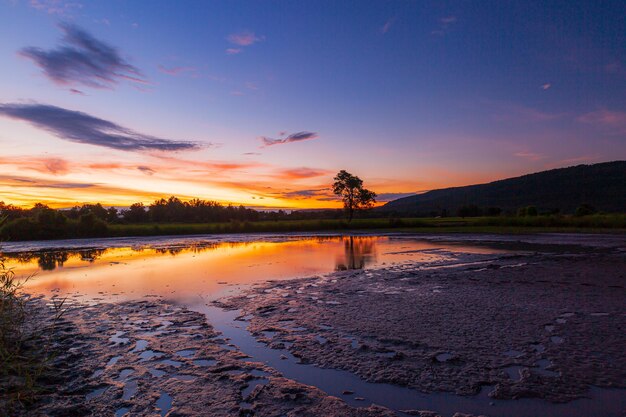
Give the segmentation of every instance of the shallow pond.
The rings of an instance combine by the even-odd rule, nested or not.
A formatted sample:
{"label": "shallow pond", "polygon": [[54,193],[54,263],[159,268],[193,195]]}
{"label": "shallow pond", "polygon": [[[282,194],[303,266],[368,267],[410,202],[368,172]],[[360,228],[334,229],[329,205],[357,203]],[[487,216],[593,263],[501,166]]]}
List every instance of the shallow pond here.
{"label": "shallow pond", "polygon": [[15,243],[4,243],[3,251],[8,267],[13,267],[20,277],[33,276],[26,284],[29,291],[35,294],[69,296],[79,299],[118,301],[158,296],[186,304],[200,296],[211,299],[236,291],[240,286],[268,280],[275,280],[329,273],[336,270],[359,269],[409,262],[420,262],[431,265],[444,265],[459,262],[467,253],[486,255],[504,253],[503,249],[481,245],[476,242],[462,243],[439,242],[398,236],[257,236],[230,237],[138,238]]}

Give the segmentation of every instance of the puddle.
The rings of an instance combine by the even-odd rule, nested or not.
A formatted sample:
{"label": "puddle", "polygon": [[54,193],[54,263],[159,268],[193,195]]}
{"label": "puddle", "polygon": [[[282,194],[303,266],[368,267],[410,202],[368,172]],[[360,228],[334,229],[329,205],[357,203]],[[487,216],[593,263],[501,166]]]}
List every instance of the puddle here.
{"label": "puddle", "polygon": [[531,344],[530,347],[537,352],[541,353],[545,351],[545,346],[542,344]]}
{"label": "puddle", "polygon": [[120,337],[127,333],[124,331],[117,331],[114,335],[110,337],[109,341],[115,345],[123,345],[128,343],[130,338],[126,338]]}
{"label": "puddle", "polygon": [[163,391],[160,396],[158,400],[156,402],[156,406],[160,411],[160,413],[161,417],[165,417],[171,408],[173,400],[171,396],[165,392]]}
{"label": "puddle", "polygon": [[128,408],[118,408],[115,413],[115,417],[123,417],[127,415],[130,411],[130,409]]}
{"label": "puddle", "polygon": [[503,355],[509,357],[515,358],[519,357],[523,355],[523,352],[515,350],[509,350],[505,352],[504,351]]}
{"label": "puddle", "polygon": [[215,360],[203,359],[200,359],[192,361],[193,364],[197,366],[213,366],[218,362]]}
{"label": "puddle", "polygon": [[271,375],[267,372],[259,369],[254,369],[247,372],[251,375],[252,375],[256,377],[268,377]]}
{"label": "puddle", "polygon": [[244,400],[248,397],[257,386],[261,385],[265,385],[268,381],[267,379],[263,378],[253,380],[249,381],[248,385],[243,389],[241,393]]}
{"label": "puddle", "polygon": [[197,350],[198,349],[186,349],[184,350],[180,350],[175,352],[176,355],[186,358],[189,358],[193,356]]}
{"label": "puddle", "polygon": [[536,373],[543,376],[552,377],[559,377],[561,373],[545,369],[552,366],[552,362],[550,360],[546,359],[540,359],[535,363],[536,367],[537,368],[532,368],[532,372]]}
{"label": "puddle", "polygon": [[142,352],[139,356],[141,358],[140,362],[144,362],[149,360],[163,356],[164,354],[160,352],[156,352],[151,350],[147,350]]}
{"label": "puddle", "polygon": [[103,394],[108,388],[109,387],[103,387],[90,392],[91,393],[86,394],[86,400],[90,400],[99,396]]}
{"label": "puddle", "polygon": [[265,337],[265,338],[269,339],[273,339],[275,335],[276,335],[280,332],[276,331],[263,331],[261,332]]}
{"label": "puddle", "polygon": [[130,368],[126,368],[121,370],[119,375],[118,378],[115,379],[116,382],[121,382],[127,380],[130,375],[134,373],[134,369]]}
{"label": "puddle", "polygon": [[565,340],[561,337],[557,336],[553,336],[549,339],[551,339],[552,343],[557,344],[562,344],[564,341]]}
{"label": "puddle", "polygon": [[316,335],[315,338],[321,345],[323,345],[327,343],[327,339],[322,336]]}
{"label": "puddle", "polygon": [[436,360],[441,363],[447,362],[453,358],[454,358],[454,355],[450,353],[442,353],[437,355],[436,356]]}
{"label": "puddle", "polygon": [[167,372],[153,368],[149,368],[148,370],[153,377],[159,378],[167,374]]}
{"label": "puddle", "polygon": [[122,400],[127,401],[134,397],[137,393],[138,385],[137,381],[133,380],[127,382],[124,386],[123,391]]}
{"label": "puddle", "polygon": [[192,375],[179,374],[175,374],[170,377],[170,378],[175,379],[180,381],[189,382],[196,380],[197,377]]}
{"label": "puddle", "polygon": [[503,368],[503,369],[507,374],[511,380],[516,381],[520,381],[522,378],[521,370],[526,368],[522,366],[511,366],[509,367]]}
{"label": "puddle", "polygon": [[119,360],[122,356],[120,355],[121,356],[116,356],[112,358],[107,362],[106,367],[109,367],[115,365]]}
{"label": "puddle", "polygon": [[174,360],[169,359],[165,359],[167,360],[163,360],[159,362],[167,366],[172,366],[177,368],[181,366],[182,364],[182,362]]}
{"label": "puddle", "polygon": [[138,340],[136,343],[136,345],[132,352],[137,352],[144,351],[148,345],[150,343],[146,340]]}
{"label": "puddle", "polygon": [[[427,394],[408,388],[384,383],[370,383],[349,372],[341,370],[319,368],[309,364],[299,364],[297,359],[285,349],[271,349],[266,344],[259,342],[246,330],[241,328],[235,319],[240,313],[236,311],[226,311],[211,306],[199,305],[194,308],[205,313],[215,329],[221,332],[240,348],[242,352],[250,356],[249,360],[262,362],[282,373],[284,377],[317,387],[327,393],[342,399],[352,406],[361,407],[374,403],[396,410],[434,410],[445,417],[449,417],[458,411],[475,415],[486,414],[492,417],[533,417],[542,416],[559,417],[620,416],[626,405],[626,396],[623,389],[609,389],[590,387],[588,394],[589,398],[582,398],[566,403],[555,404],[540,399],[496,400],[487,395],[495,388],[491,386],[484,387],[478,395],[470,397],[438,392]],[[348,389],[355,394],[349,396],[342,394]],[[543,345],[534,345],[541,349]]]}

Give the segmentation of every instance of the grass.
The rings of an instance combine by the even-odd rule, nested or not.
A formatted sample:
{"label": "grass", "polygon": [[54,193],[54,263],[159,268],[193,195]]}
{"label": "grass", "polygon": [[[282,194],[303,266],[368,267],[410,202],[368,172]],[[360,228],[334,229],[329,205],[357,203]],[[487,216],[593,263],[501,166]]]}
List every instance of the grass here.
{"label": "grass", "polygon": [[375,230],[379,231],[390,230],[429,233],[443,232],[488,233],[574,232],[626,232],[626,214],[601,214],[581,217],[559,215],[526,217],[420,218],[389,218],[355,219],[351,222],[333,219],[323,220],[297,220],[217,223],[180,223],[114,224],[109,226],[109,236],[139,236],[195,234],[252,233],[330,231],[363,230]]}
{"label": "grass", "polygon": [[22,287],[28,278],[19,280],[12,269],[6,268],[4,260],[0,257],[0,385],[2,389],[0,393],[0,415],[4,410],[8,413],[33,401],[41,390],[37,383],[45,372],[49,370],[49,365],[54,356],[51,346],[55,325],[64,313],[63,305],[64,300],[54,303],[55,312],[51,320],[38,322],[33,310],[34,306],[27,296],[22,292]]}

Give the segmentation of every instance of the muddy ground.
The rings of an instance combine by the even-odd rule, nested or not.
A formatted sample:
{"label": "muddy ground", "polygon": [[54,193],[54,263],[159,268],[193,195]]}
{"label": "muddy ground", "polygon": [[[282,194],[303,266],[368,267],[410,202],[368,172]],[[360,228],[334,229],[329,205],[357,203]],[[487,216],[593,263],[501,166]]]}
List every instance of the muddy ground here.
{"label": "muddy ground", "polygon": [[355,408],[314,388],[283,378],[276,372],[259,363],[248,362],[247,357],[220,337],[207,322],[204,315],[157,300],[116,304],[76,305],[71,307],[57,324],[55,356],[50,364],[52,372],[40,382],[43,390],[36,403],[24,408],[0,411],[0,415],[47,416],[170,416],[329,416],[380,417],[394,416],[391,411],[375,406]]}
{"label": "muddy ground", "polygon": [[497,256],[465,254],[456,265],[433,264],[420,266],[405,264],[382,269],[338,272],[327,276],[269,283],[223,303],[224,307],[240,309],[255,334],[275,348],[286,348],[302,362],[351,371],[369,381],[398,384],[426,392],[441,391],[467,395],[477,394],[484,385],[496,385],[490,396],[498,399],[543,398],[553,402],[565,402],[587,395],[589,386],[626,388],[626,254],[622,248],[585,249],[569,253],[529,253]]}

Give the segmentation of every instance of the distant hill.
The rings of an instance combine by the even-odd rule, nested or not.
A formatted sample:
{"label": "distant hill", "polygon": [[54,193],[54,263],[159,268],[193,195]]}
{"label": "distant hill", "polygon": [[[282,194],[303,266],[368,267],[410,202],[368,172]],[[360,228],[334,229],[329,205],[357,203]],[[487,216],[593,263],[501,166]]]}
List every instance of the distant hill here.
{"label": "distant hill", "polygon": [[459,209],[464,206],[474,205],[481,208],[496,207],[506,212],[515,212],[519,207],[536,206],[540,213],[557,210],[563,213],[572,213],[582,204],[589,204],[599,211],[610,212],[626,212],[626,160],[588,165],[582,165],[545,171],[483,184],[434,190],[425,193],[398,199],[381,206],[377,210],[403,214],[426,215],[456,215]]}

